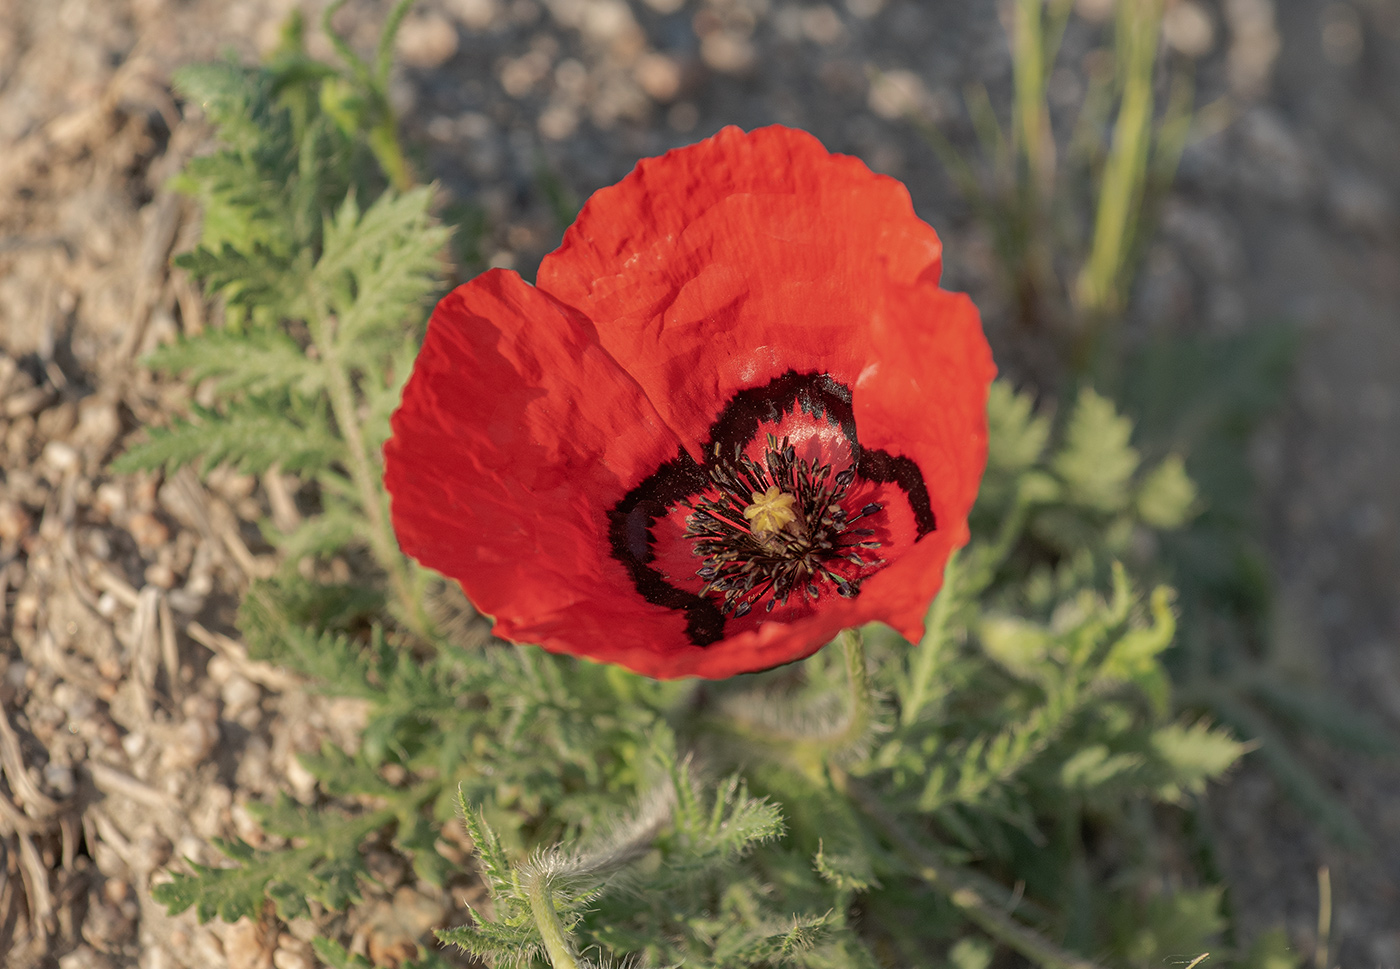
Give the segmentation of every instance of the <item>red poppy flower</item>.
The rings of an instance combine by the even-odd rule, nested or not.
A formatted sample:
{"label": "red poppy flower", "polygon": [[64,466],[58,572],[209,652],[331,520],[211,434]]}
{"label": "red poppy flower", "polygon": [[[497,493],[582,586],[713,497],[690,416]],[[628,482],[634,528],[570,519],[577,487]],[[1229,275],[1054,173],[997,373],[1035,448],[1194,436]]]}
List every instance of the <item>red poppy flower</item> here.
{"label": "red poppy flower", "polygon": [[985,460],[987,388],[995,370],[971,300],[938,288],[942,248],[935,232],[915,216],[906,189],[851,157],[832,155],[805,132],[773,126],[746,134],[731,126],[707,141],[641,162],[623,182],[595,193],[530,286],[513,272],[493,270],[452,291],[436,308],[384,452],[394,525],[405,552],[457,581],[504,638],[617,664],[654,677],[723,677],[803,659],[844,628],[880,619],[916,640],[950,551],[962,544]]}

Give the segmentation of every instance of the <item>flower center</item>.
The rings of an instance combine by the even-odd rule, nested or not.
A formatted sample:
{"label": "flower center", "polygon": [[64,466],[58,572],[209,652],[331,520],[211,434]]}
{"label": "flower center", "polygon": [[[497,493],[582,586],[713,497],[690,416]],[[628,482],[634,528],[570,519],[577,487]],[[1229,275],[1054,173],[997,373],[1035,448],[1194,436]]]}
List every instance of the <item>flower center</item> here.
{"label": "flower center", "polygon": [[639,595],[649,603],[684,614],[687,638],[701,648],[767,622],[794,622],[819,611],[837,595],[853,599],[867,581],[936,529],[935,519],[921,469],[911,458],[860,443],[849,387],[827,374],[788,371],[767,383],[736,391],[713,422],[699,461],[684,449],[635,485],[608,512],[608,540],[614,558],[626,568]]}
{"label": "flower center", "polygon": [[688,501],[691,512],[686,518],[684,538],[694,540],[693,552],[703,563],[695,573],[704,583],[701,595],[718,597],[722,613],[739,618],[761,603],[770,612],[795,593],[815,601],[827,587],[848,598],[857,594],[861,580],[849,574],[849,565],[864,568],[886,564],[869,551],[881,547],[873,529],[854,526],[857,521],[883,511],[880,502],[870,502],[851,515],[842,503],[857,474],[853,466],[833,474],[833,466],[799,458],[789,439],[768,434],[764,452],[758,460],[737,450],[729,460],[716,457],[709,470],[709,485]]}

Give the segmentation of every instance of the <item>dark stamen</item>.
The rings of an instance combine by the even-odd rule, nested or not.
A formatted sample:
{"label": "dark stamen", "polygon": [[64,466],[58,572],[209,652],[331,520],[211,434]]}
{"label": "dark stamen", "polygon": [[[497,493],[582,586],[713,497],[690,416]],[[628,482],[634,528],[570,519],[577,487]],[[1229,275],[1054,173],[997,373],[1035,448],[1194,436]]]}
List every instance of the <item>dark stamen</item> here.
{"label": "dark stamen", "polygon": [[[879,503],[868,503],[852,515],[841,504],[857,475],[854,465],[834,474],[833,465],[800,459],[789,439],[768,434],[763,455],[757,461],[736,448],[731,459],[725,461],[717,447],[709,475],[711,485],[693,499],[684,537],[696,540],[693,551],[705,561],[695,574],[705,582],[700,594],[715,598],[721,612],[736,619],[746,615],[761,602],[769,613],[779,604],[785,605],[795,589],[811,600],[819,599],[825,586],[848,598],[858,594],[860,581],[833,570],[847,563],[862,567],[870,565],[853,550],[879,548],[873,528],[849,529],[848,524],[883,510]],[[774,488],[793,498],[784,524],[775,531],[754,528],[744,514],[754,497]]]}

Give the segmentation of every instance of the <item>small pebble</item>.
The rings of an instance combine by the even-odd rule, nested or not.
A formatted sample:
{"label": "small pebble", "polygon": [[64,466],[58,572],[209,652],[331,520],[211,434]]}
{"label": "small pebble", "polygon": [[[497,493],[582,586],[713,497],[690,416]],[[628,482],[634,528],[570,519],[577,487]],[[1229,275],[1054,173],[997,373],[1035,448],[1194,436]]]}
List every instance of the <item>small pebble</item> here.
{"label": "small pebble", "polygon": [[241,473],[226,465],[220,465],[207,476],[207,485],[229,502],[236,502],[251,495],[256,487],[256,479],[251,475]]}
{"label": "small pebble", "polygon": [[223,947],[228,969],[271,969],[273,949],[266,929],[260,924],[245,917],[223,929]]}
{"label": "small pebble", "polygon": [[458,38],[455,26],[446,18],[436,13],[420,16],[411,16],[402,23],[396,39],[396,48],[404,63],[411,67],[426,69],[438,68],[452,58],[458,51]]}
{"label": "small pebble", "polygon": [[44,776],[45,786],[60,799],[65,799],[73,794],[75,787],[73,771],[70,766],[51,763],[44,768]]}
{"label": "small pebble", "polygon": [[121,426],[120,420],[116,407],[110,402],[93,397],[84,400],[80,405],[77,426],[74,432],[74,440],[90,450],[97,458],[103,457],[120,432]]}
{"label": "small pebble", "polygon": [[110,619],[116,615],[120,606],[119,600],[110,592],[104,592],[99,597],[97,603],[97,610],[100,615],[105,618]]}
{"label": "small pebble", "polygon": [[83,945],[65,954],[57,960],[58,969],[109,969],[111,963],[106,957],[87,945]]}
{"label": "small pebble", "polygon": [[701,42],[701,58],[707,65],[718,72],[730,74],[741,74],[747,72],[754,64],[757,54],[753,44],[746,38],[721,31],[715,31],[705,35]]}
{"label": "small pebble", "polygon": [[[160,765],[167,770],[178,771],[194,767],[204,761],[217,745],[219,738],[219,729],[216,723],[199,718],[191,717],[174,729],[162,752]],[[177,776],[172,776],[176,781],[181,779]]]}
{"label": "small pebble", "polygon": [[215,654],[208,662],[206,669],[209,679],[215,684],[222,687],[232,676],[236,675],[236,668],[232,662],[223,656]]}
{"label": "small pebble", "polygon": [[1214,44],[1214,25],[1209,14],[1197,0],[1180,0],[1166,8],[1163,16],[1162,29],[1163,35],[1168,44],[1180,53],[1191,58],[1199,58],[1210,52]]}
{"label": "small pebble", "polygon": [[15,659],[10,661],[5,670],[5,679],[16,691],[26,689],[27,676],[32,669],[24,660]]}
{"label": "small pebble", "polygon": [[[139,863],[146,866],[145,871],[149,872],[168,863],[172,854],[172,843],[152,826],[147,826],[138,837],[133,854]],[[198,839],[187,839],[193,841],[196,853],[200,850],[201,844]],[[186,840],[182,840],[182,845],[186,844]]]}
{"label": "small pebble", "polygon": [[106,899],[114,904],[122,902],[129,896],[131,889],[127,882],[118,878],[108,878],[103,885],[103,894]]}
{"label": "small pebble", "polygon": [[262,696],[260,688],[241,675],[234,673],[227,677],[222,686],[221,693],[225,709],[224,716],[228,719],[236,719],[244,712],[257,708]]}
{"label": "small pebble", "polygon": [[180,858],[197,862],[201,862],[205,855],[205,840],[193,834],[185,834],[180,837],[174,848],[174,854]]}
{"label": "small pebble", "polygon": [[447,5],[449,9],[463,25],[472,30],[481,30],[490,26],[500,12],[497,0],[449,0]]}
{"label": "small pebble", "polygon": [[125,510],[126,504],[126,495],[122,488],[114,482],[105,482],[97,486],[92,505],[92,509],[104,517],[109,519]]}
{"label": "small pebble", "polygon": [[315,969],[316,964],[311,947],[306,943],[286,933],[281,933],[278,942],[278,947],[273,955],[273,964],[276,969]]}
{"label": "small pebble", "polygon": [[45,445],[42,455],[42,460],[55,470],[61,473],[65,473],[76,468],[79,461],[79,454],[72,446],[61,441],[50,441]]}
{"label": "small pebble", "polygon": [[654,100],[664,103],[673,100],[679,92],[681,83],[681,71],[675,60],[663,54],[651,53],[641,57],[634,70],[634,76],[641,88]]}
{"label": "small pebble", "polygon": [[212,838],[224,835],[231,820],[230,809],[233,803],[233,794],[226,786],[219,784],[212,784],[203,789],[198,805],[190,814],[190,822],[196,833],[205,838]]}
{"label": "small pebble", "polygon": [[111,545],[105,531],[99,528],[93,528],[87,534],[87,547],[95,557],[104,561],[110,560],[111,554]]}
{"label": "small pebble", "polygon": [[801,22],[803,34],[814,43],[824,46],[833,45],[844,35],[844,27],[839,16],[829,5],[821,4],[802,11]]}
{"label": "small pebble", "polygon": [[190,946],[190,955],[189,964],[193,966],[205,966],[214,967],[226,965],[225,951],[222,944],[218,937],[209,926],[199,926],[194,930],[195,934]]}
{"label": "small pebble", "polygon": [[206,600],[206,596],[192,594],[188,589],[172,589],[166,598],[172,609],[186,615],[194,615],[201,611]]}
{"label": "small pebble", "polygon": [[868,106],[878,116],[891,120],[898,120],[908,116],[922,114],[929,100],[929,95],[919,75],[907,70],[897,69],[881,73],[872,83],[868,96]]}
{"label": "small pebble", "polygon": [[305,804],[309,804],[314,800],[317,781],[314,775],[307,770],[296,756],[292,756],[287,759],[285,778],[292,790],[293,796],[299,801]]}
{"label": "small pebble", "polygon": [[169,529],[157,518],[148,512],[139,512],[132,515],[127,525],[127,529],[140,548],[144,550],[153,550],[163,546],[169,541]]}
{"label": "small pebble", "polygon": [[10,499],[0,499],[0,541],[6,544],[17,543],[28,534],[31,526],[31,521],[30,517],[19,503]]}
{"label": "small pebble", "polygon": [[244,802],[239,801],[230,808],[230,819],[237,836],[256,848],[261,846],[265,840],[265,836],[261,827],[249,812]]}
{"label": "small pebble", "polygon": [[150,585],[167,590],[174,586],[176,579],[173,571],[168,565],[158,562],[147,567],[143,575]]}

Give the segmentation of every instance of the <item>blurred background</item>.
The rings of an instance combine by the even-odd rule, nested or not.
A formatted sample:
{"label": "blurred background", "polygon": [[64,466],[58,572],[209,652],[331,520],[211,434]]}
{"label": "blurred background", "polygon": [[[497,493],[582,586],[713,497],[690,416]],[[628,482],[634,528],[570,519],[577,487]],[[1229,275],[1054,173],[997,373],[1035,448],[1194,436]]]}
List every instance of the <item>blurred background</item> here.
{"label": "blurred background", "polygon": [[[1162,123],[1108,296],[1085,289],[1110,132],[1093,99],[1123,81],[1108,52],[1124,42],[1115,0],[1076,0],[1056,59],[1040,73],[1043,105],[1008,149],[1019,103],[1015,3],[968,0],[419,0],[399,32],[389,94],[414,171],[438,184],[459,280],[492,265],[532,275],[589,193],[624,176],[638,160],[710,135],[723,126],[793,125],[901,180],[945,244],[945,285],[975,297],[1004,375],[1049,402],[1084,382],[1125,401],[1159,454],[1199,443],[1191,470],[1232,537],[1172,553],[1215,581],[1194,627],[1201,708],[1249,735],[1250,715],[1211,701],[1210,677],[1235,668],[1318,690],[1318,704],[1275,702],[1267,729],[1288,740],[1288,761],[1252,756],[1208,801],[1233,911],[1246,934],[1280,923],[1305,952],[1319,933],[1320,871],[1330,890],[1331,955],[1338,965],[1400,966],[1400,766],[1379,736],[1400,729],[1400,44],[1400,5],[1393,0],[1167,0],[1148,70]],[[237,538],[255,482],[236,474],[212,479],[203,500],[102,472],[119,439],[162,412],[161,393],[135,363],[150,347],[208,323],[197,289],[166,263],[197,235],[197,210],[167,183],[210,134],[168,84],[180,64],[223,57],[250,63],[274,50],[295,0],[0,0],[0,696],[8,716],[0,740],[9,791],[45,811],[1,815],[0,938],[19,921],[19,887],[67,943],[61,966],[210,964],[201,934],[217,931],[229,966],[255,966],[268,947],[230,927],[168,918],[144,896],[143,879],[175,851],[198,858],[203,838],[247,823],[241,804],[298,777],[293,753],[346,726],[329,702],[289,710],[259,698],[279,685],[206,630],[213,688],[190,683],[164,734],[119,733],[105,711],[143,670],[74,660],[62,644],[82,637],[124,640],[165,629],[157,603],[114,570],[92,572],[94,610],[62,605],[78,593],[63,570],[129,552],[149,589],[202,567],[205,596],[260,573],[262,554]],[[257,738],[231,785],[194,785],[195,770],[233,730]],[[390,4],[351,0],[335,19],[356,49],[371,50]],[[100,767],[104,748],[135,758],[147,742],[164,750],[161,775],[135,786]],[[87,878],[78,846],[83,831],[115,851],[127,878]],[[122,538],[117,554],[71,529],[74,503],[95,510]],[[406,897],[366,931],[443,916]],[[87,790],[118,804],[103,811],[67,810]],[[1362,739],[1338,711],[1353,711],[1375,730]],[[320,32],[307,30],[312,55],[334,57]],[[1043,121],[1049,140],[1032,154],[1025,141]],[[88,627],[119,610],[127,627]],[[220,551],[197,559],[210,534]],[[300,3],[313,23],[323,5]]]}

